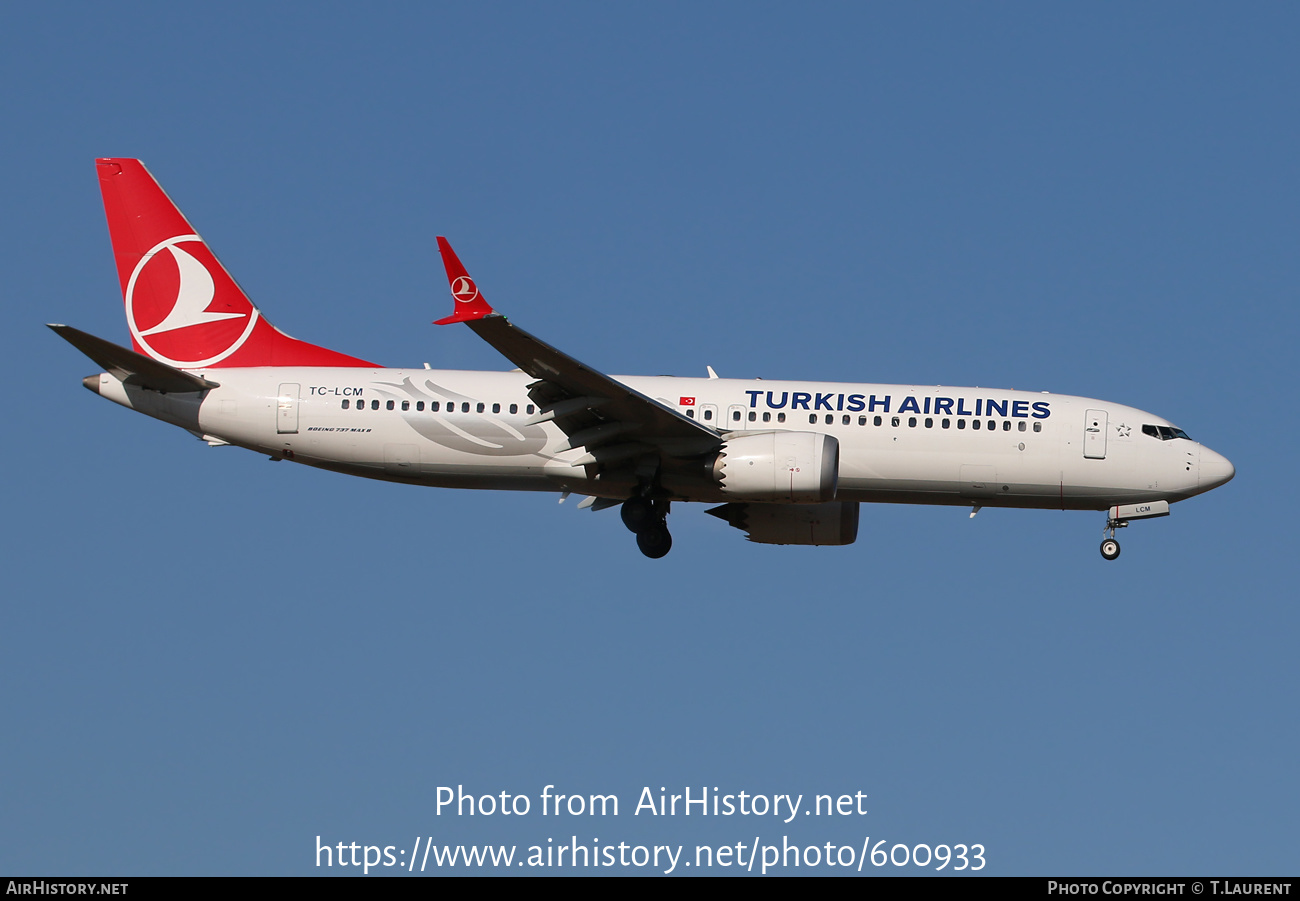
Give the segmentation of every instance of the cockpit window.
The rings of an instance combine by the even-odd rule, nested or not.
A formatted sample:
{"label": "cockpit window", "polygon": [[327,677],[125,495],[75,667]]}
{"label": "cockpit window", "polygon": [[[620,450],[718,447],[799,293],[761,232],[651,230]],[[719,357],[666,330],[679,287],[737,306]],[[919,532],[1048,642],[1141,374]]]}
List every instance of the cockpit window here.
{"label": "cockpit window", "polygon": [[1145,424],[1142,427],[1143,433],[1163,441],[1171,440],[1177,438],[1191,440],[1189,436],[1182,430],[1176,427]]}

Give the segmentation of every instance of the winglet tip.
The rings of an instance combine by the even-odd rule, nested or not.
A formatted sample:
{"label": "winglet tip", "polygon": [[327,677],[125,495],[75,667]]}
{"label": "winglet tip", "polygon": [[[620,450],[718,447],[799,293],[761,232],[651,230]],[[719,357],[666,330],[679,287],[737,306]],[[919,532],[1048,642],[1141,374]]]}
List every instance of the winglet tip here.
{"label": "winglet tip", "polygon": [[449,285],[455,304],[454,313],[450,316],[434,322],[439,325],[450,324],[484,318],[496,313],[479,291],[475,282],[470,276],[445,237],[437,235],[437,241],[448,279]]}

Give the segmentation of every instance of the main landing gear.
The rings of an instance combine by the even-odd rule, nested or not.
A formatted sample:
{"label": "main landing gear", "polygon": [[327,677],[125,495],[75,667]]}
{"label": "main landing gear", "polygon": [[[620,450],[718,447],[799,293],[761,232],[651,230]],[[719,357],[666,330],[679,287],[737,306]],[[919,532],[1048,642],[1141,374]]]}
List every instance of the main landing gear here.
{"label": "main landing gear", "polygon": [[635,534],[638,547],[645,556],[655,559],[665,556],[671,550],[672,540],[666,522],[666,517],[669,511],[669,502],[665,500],[655,500],[645,497],[634,497],[624,502],[621,509],[621,517],[626,527]]}

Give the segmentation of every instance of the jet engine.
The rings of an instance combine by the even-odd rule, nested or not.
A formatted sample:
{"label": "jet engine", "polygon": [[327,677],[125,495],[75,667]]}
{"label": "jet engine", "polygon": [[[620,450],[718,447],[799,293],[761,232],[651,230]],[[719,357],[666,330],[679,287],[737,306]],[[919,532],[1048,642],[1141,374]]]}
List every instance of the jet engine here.
{"label": "jet engine", "polygon": [[739,500],[783,504],[818,504],[830,501],[835,497],[838,477],[838,440],[832,436],[810,432],[772,431],[730,437],[711,463],[712,476],[720,482],[723,495]]}

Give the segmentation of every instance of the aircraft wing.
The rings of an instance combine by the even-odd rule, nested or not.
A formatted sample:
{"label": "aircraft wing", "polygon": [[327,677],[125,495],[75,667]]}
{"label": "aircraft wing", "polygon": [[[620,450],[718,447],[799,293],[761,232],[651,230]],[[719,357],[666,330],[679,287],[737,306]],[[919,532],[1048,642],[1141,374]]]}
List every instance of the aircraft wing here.
{"label": "aircraft wing", "polygon": [[717,449],[723,442],[717,431],[584,364],[510,323],[488,305],[445,238],[437,237],[456,307],[455,312],[435,324],[467,323],[470,328],[523,371],[537,380],[529,386],[529,395],[540,409],[529,423],[552,421],[569,437],[569,448],[586,447],[588,454],[576,461],[576,465],[612,463],[655,452],[674,457],[696,456]]}

